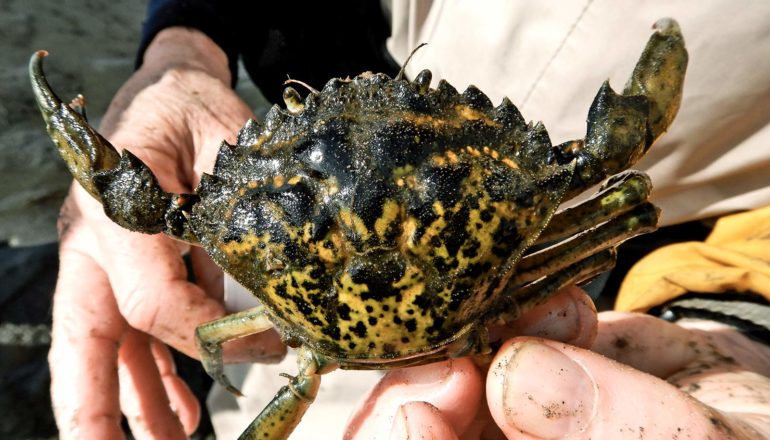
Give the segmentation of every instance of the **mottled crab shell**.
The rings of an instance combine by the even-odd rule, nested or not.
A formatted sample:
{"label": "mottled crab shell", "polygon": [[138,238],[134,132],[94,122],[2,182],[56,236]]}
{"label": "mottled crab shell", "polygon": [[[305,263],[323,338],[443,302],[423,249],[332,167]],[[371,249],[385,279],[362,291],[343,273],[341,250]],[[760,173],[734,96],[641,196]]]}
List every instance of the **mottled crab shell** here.
{"label": "mottled crab shell", "polygon": [[213,174],[204,176],[197,191],[202,200],[193,209],[191,228],[215,261],[263,302],[284,337],[293,345],[301,343],[337,359],[392,359],[428,351],[451,340],[463,327],[478,320],[494,293],[503,287],[516,261],[544,227],[557,207],[571,174],[571,165],[557,165],[547,132],[542,125],[527,125],[514,105],[506,98],[496,109],[485,95],[472,85],[461,95],[444,80],[430,90],[430,73],[425,71],[412,82],[369,72],[349,80],[332,79],[319,93],[311,93],[300,110],[293,113],[273,107],[261,127],[251,120],[239,134],[237,145],[222,145]]}

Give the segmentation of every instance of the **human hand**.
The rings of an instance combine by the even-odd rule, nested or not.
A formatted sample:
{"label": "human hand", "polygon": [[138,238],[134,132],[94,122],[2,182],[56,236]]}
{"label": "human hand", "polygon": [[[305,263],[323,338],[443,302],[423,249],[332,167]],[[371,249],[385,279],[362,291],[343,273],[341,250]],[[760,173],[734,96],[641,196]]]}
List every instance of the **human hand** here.
{"label": "human hand", "polygon": [[[166,343],[191,356],[197,357],[193,336],[196,325],[224,316],[221,273],[198,248],[189,250],[199,285],[187,282],[187,271],[181,257],[187,247],[165,236],[138,234],[122,229],[106,217],[99,203],[75,182],[60,215],[60,272],[54,299],[52,345],[49,357],[53,406],[61,438],[122,438],[121,412],[126,415],[135,438],[184,438],[196,428],[199,416],[198,402],[176,373]],[[146,52],[143,65],[124,85],[113,100],[101,124],[101,133],[119,148],[128,148],[148,165],[167,192],[191,192],[203,171],[211,170],[221,140],[234,141],[235,134],[252,113],[232,91],[226,55],[210,40],[195,30],[172,28],[160,32]],[[229,344],[228,350],[250,359],[282,357],[285,349],[272,331]]]}
{"label": "human hand", "polygon": [[[363,408],[379,408],[364,417],[368,426],[379,430],[380,438],[540,439],[545,438],[722,438],[755,439],[770,435],[770,405],[767,400],[770,390],[770,349],[745,337],[731,328],[707,321],[672,324],[647,315],[607,312],[599,315],[598,335],[591,351],[559,342],[529,337],[516,337],[506,342],[497,353],[486,376],[486,405],[474,404],[480,398],[458,397],[457,390],[481,388],[485,378],[472,366],[454,362],[442,378],[418,389],[412,385],[407,399],[397,400],[389,391],[403,386],[404,380],[393,380],[389,375]],[[406,375],[411,382],[422,383],[428,372],[416,370]],[[461,410],[450,411],[461,402]]]}
{"label": "human hand", "polygon": [[[417,434],[426,434],[425,438],[449,439],[458,437],[456,433],[467,433],[463,438],[477,438],[493,425],[489,412],[482,403],[484,392],[484,381],[483,374],[470,358],[461,358],[422,366],[390,371],[360,404],[348,423],[345,439],[422,438]],[[504,340],[515,335],[527,335],[562,341],[581,347],[590,347],[594,340],[597,328],[596,311],[591,300],[581,289],[569,287],[558,293],[547,302],[530,311],[509,326],[490,328],[490,340]]]}

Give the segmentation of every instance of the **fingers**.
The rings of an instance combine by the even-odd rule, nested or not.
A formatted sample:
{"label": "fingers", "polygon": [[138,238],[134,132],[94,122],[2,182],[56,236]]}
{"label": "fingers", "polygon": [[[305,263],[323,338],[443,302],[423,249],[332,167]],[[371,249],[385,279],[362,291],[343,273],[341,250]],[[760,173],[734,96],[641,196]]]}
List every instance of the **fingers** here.
{"label": "fingers", "polygon": [[665,379],[675,372],[680,370],[693,361],[699,354],[698,343],[691,333],[678,325],[667,322],[649,315],[612,312],[605,312],[600,315],[599,326],[599,334],[593,346],[592,350],[637,369]]}
{"label": "fingers", "polygon": [[599,315],[599,335],[591,349],[595,351],[638,369],[666,379],[673,373],[681,370],[696,361],[700,361],[702,370],[705,362],[711,368],[724,364],[735,365],[765,375],[770,375],[770,352],[765,345],[754,342],[731,328],[717,323],[705,321],[696,322],[692,321],[673,324],[651,316],[637,313],[605,312]]}
{"label": "fingers", "polygon": [[[84,228],[83,213],[90,220],[93,213],[88,211],[90,199],[78,200],[78,193],[83,193],[82,189],[74,187],[63,209],[60,260],[60,275],[54,300],[53,341],[50,357],[53,375],[52,396],[57,412],[57,422],[63,432],[73,432],[76,438],[122,438],[121,407],[139,436],[157,430],[156,426],[171,426],[184,437],[177,415],[170,410],[166,396],[167,392],[189,432],[195,429],[198,417],[197,403],[178,377],[166,373],[161,381],[158,364],[164,372],[173,371],[173,363],[166,362],[159,356],[156,364],[146,336],[142,336],[144,343],[137,342],[139,332],[130,329],[119,308],[107,274],[90,255],[97,255],[100,260],[108,262],[110,258],[103,258],[100,246],[112,242],[100,240],[99,230],[110,223],[91,222],[92,228]],[[145,401],[165,401],[165,412],[144,406]]]}
{"label": "fingers", "polygon": [[121,415],[118,398],[117,354],[119,341],[127,325],[119,314],[105,274],[92,259],[78,252],[63,250],[60,256],[60,270],[53,307],[52,343],[49,358],[53,409],[62,439],[91,438],[123,438],[123,433],[120,427]]}
{"label": "fingers", "polygon": [[[350,419],[345,437],[347,439],[382,439],[389,438],[399,406],[414,401],[427,402],[439,410],[454,432],[463,433],[471,423],[481,403],[482,389],[481,376],[471,359],[463,358],[421,366],[390,371],[363,401]],[[413,426],[414,420],[406,425]],[[426,413],[422,408],[421,414]]]}
{"label": "fingers", "polygon": [[738,368],[728,370],[721,369],[701,372],[679,380],[675,385],[699,401],[713,408],[723,414],[733,430],[753,433],[750,438],[770,438],[770,406],[767,398],[770,394],[770,379],[766,376]]}
{"label": "fingers", "polygon": [[637,438],[641,435],[647,438],[721,438],[733,435],[749,435],[746,426],[727,418],[678,390],[669,383],[616,362],[598,354],[557,342],[526,338],[517,338],[505,343],[497,355],[487,376],[487,399],[494,419],[509,438]]}
{"label": "fingers", "polygon": [[433,439],[438,440],[454,440],[459,438],[454,432],[451,425],[446,419],[438,408],[426,402],[411,402],[401,406],[396,414],[390,436],[390,440],[429,440]]}
{"label": "fingers", "polygon": [[770,406],[767,402],[767,397],[770,393],[770,353],[765,345],[753,341],[731,328],[717,323],[705,321],[691,321],[680,324],[672,324],[650,316],[631,313],[612,313],[600,313],[600,334],[592,350],[667,380],[699,401],[730,416],[732,420],[743,422],[765,435],[770,435]]}
{"label": "fingers", "polygon": [[[102,235],[101,245],[106,256],[105,263],[120,311],[130,325],[159,339],[191,357],[198,359],[199,355],[194,340],[195,328],[200,324],[220,318],[226,314],[220,299],[211,298],[200,286],[187,281],[187,270],[173,241],[164,237],[132,233],[111,226],[112,233]],[[261,361],[280,360],[285,353],[285,347],[275,332],[264,332],[233,341],[225,345],[226,361]],[[131,244],[130,248],[113,248],[121,242],[124,235],[130,235]]]}
{"label": "fingers", "polygon": [[[222,304],[221,272],[200,249],[193,248],[192,252],[194,269],[202,269],[202,280],[205,286],[212,289],[212,294],[187,280],[187,269],[181,257],[177,242],[161,235],[146,235],[125,230],[114,224],[104,216],[99,205],[81,187],[74,185],[64,207],[61,222],[63,231],[61,248],[63,253],[70,250],[96,256],[107,273],[120,312],[132,327],[152,335],[191,357],[199,358],[193,335],[197,325],[220,318],[226,313]],[[265,361],[280,360],[285,353],[285,348],[274,331],[244,338],[225,345],[225,357],[227,361]]]}
{"label": "fingers", "polygon": [[[183,426],[176,414],[172,411],[168,396],[157,365],[150,349],[150,341],[149,336],[131,329],[124,338],[119,352],[120,364],[119,372],[120,382],[120,399],[121,407],[130,425],[132,434],[139,439],[152,439],[156,438],[173,439],[181,439],[186,438]],[[183,409],[189,412],[189,408]]]}
{"label": "fingers", "polygon": [[505,339],[515,336],[534,336],[568,343],[577,346],[587,348],[591,346],[597,334],[597,323],[596,310],[592,300],[583,290],[575,286],[570,286],[563,289],[546,302],[537,307],[510,324],[501,336]]}
{"label": "fingers", "polygon": [[150,343],[151,350],[167,395],[169,399],[171,410],[176,414],[184,428],[184,432],[189,436],[196,430],[200,421],[201,413],[200,405],[197,399],[187,384],[177,375],[175,363],[167,346],[152,337]]}
{"label": "fingers", "polygon": [[131,326],[149,334],[173,346],[190,357],[198,357],[193,338],[195,328],[198,324],[216,319],[224,315],[224,308],[220,302],[210,297],[199,287],[187,281],[187,271],[175,243],[169,238],[158,235],[146,235],[127,231],[111,223],[103,223],[93,230],[98,240],[96,252],[107,273],[119,310]]}

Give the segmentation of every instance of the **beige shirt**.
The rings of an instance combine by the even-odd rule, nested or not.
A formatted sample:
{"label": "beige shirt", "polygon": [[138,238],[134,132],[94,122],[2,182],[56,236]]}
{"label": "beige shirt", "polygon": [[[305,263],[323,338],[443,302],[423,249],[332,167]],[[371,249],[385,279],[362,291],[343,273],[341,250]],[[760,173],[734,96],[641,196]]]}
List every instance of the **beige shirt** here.
{"label": "beige shirt", "polygon": [[673,17],[680,23],[690,57],[681,109],[671,128],[635,167],[649,173],[655,186],[652,200],[663,209],[662,224],[672,224],[770,204],[770,10],[770,0],[615,1],[609,0],[523,2],[504,0],[465,1],[453,0],[392,0],[393,33],[387,48],[400,63],[421,41],[429,44],[416,53],[406,70],[410,78],[426,67],[433,72],[433,87],[439,79],[445,79],[461,91],[470,83],[480,87],[496,104],[507,95],[528,120],[543,121],[554,145],[585,135],[587,111],[601,83],[608,78],[614,89],[621,91],[651,33],[651,25],[661,17]]}

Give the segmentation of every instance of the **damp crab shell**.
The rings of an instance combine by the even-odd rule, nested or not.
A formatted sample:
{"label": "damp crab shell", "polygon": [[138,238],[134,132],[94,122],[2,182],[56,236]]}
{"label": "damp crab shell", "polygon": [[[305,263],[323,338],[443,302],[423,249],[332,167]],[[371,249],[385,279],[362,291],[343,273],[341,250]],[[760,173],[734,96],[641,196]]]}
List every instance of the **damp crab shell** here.
{"label": "damp crab shell", "polygon": [[192,210],[191,229],[219,265],[260,298],[294,345],[305,344],[327,355],[345,359],[371,359],[407,356],[444,345],[467,324],[478,322],[496,292],[504,286],[507,271],[548,222],[568,186],[574,164],[558,164],[542,125],[527,126],[514,106],[507,101],[495,109],[483,94],[473,87],[459,95],[447,82],[440,82],[437,89],[421,92],[418,82],[394,81],[384,75],[364,75],[348,81],[331,80],[321,92],[309,96],[302,111],[292,115],[274,107],[260,133],[253,123],[240,133],[238,145],[223,147],[212,176],[205,176],[198,190],[201,200]]}
{"label": "damp crab shell", "polygon": [[[120,154],[86,122],[80,111],[59,101],[42,75],[41,52],[29,64],[33,87],[52,138],[79,183],[102,203],[109,218],[126,228],[147,233],[164,233],[204,248],[220,267],[257,296],[263,305],[199,327],[197,336],[205,368],[219,381],[233,390],[222,371],[221,346],[226,341],[275,326],[287,344],[300,348],[299,372],[253,423],[244,438],[284,438],[297,422],[319,388],[319,376],[337,366],[354,369],[385,368],[425,363],[454,356],[489,352],[486,323],[512,320],[566,285],[583,281],[614,264],[614,247],[627,238],[656,228],[657,210],[647,202],[651,182],[640,172],[622,172],[634,164],[667,128],[678,110],[687,58],[679,28],[673,20],[663,20],[658,25],[622,94],[603,84],[589,110],[585,138],[553,146],[543,125],[527,123],[509,99],[496,106],[473,85],[460,94],[444,80],[431,89],[431,73],[425,70],[412,80],[372,73],[329,81],[321,91],[312,91],[303,102],[291,87],[284,94],[287,110],[274,106],[261,124],[249,120],[234,145],[222,144],[212,173],[204,175],[194,195],[164,192],[150,170],[127,150]],[[560,204],[612,175],[602,191],[587,202],[557,213]]]}

